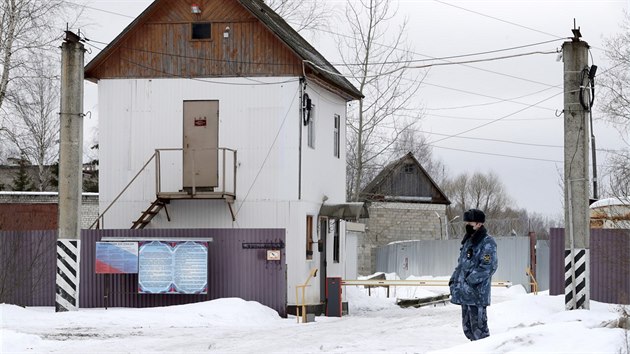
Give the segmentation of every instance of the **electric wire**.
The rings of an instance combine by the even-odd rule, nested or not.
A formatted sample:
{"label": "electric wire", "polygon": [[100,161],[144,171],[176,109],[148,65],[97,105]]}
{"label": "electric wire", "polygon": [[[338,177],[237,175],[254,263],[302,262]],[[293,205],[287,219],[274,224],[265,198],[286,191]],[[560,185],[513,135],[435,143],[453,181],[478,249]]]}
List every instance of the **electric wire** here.
{"label": "electric wire", "polygon": [[437,63],[421,65],[404,65],[389,71],[372,75],[368,75],[354,76],[354,74],[344,74],[328,70],[309,60],[304,60],[305,63],[308,63],[322,71],[331,75],[348,77],[356,79],[380,77],[396,73],[397,72],[408,69],[418,69],[435,67],[440,66],[445,66],[494,61],[526,56],[541,54],[543,55],[548,54],[555,54],[559,53],[555,50],[553,51],[537,51],[504,56],[480,59],[457,62],[453,62]]}
{"label": "electric wire", "polygon": [[[455,91],[469,94],[483,97],[490,98],[497,100],[497,101],[485,103],[478,104],[474,104],[459,106],[448,107],[430,108],[426,108],[427,111],[448,110],[485,106],[506,102],[514,103],[526,106],[530,104],[516,101],[518,99],[535,95],[549,90],[555,88],[560,88],[560,85],[543,89],[529,94],[524,95],[509,99],[505,99],[493,96],[465,90],[447,87],[442,85],[432,84],[425,81],[422,84]],[[537,108],[553,111],[556,109],[545,107],[539,107]]]}
{"label": "electric wire", "polygon": [[461,135],[481,128],[502,120],[509,117],[524,111],[538,105],[539,104],[549,100],[565,92],[561,92],[553,95],[528,106],[506,115],[491,121],[469,129],[463,131],[456,134],[453,134],[430,143],[434,144],[446,140],[450,138],[456,137]]}

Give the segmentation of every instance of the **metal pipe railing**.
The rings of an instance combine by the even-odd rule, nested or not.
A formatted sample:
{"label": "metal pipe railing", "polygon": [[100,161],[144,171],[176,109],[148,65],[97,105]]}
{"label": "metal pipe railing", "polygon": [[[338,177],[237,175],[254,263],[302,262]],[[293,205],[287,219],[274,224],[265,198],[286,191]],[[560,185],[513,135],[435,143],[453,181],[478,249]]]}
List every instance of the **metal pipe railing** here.
{"label": "metal pipe railing", "polygon": [[[155,149],[154,153],[130,181],[123,189],[89,227],[91,229],[97,224],[102,228],[104,224],[104,216],[128,189],[139,176],[147,167],[154,158],[156,171],[155,180],[155,187],[156,195],[158,195],[162,192],[161,161],[161,153],[165,151],[183,151],[183,148],[161,148],[159,149]],[[232,152],[233,156],[233,190],[232,192],[235,196],[236,190],[237,154],[236,149],[224,148],[213,148],[212,150],[222,150],[222,168],[221,193],[227,193],[226,169],[227,151]],[[195,157],[193,152],[192,161],[192,194],[196,195],[195,164]]]}
{"label": "metal pipe railing", "polygon": [[[107,212],[129,187],[137,178],[144,170],[152,160],[156,157],[156,153],[155,152],[132,179],[114,199],[107,207],[103,212],[103,213],[99,215],[95,221],[90,225],[89,229],[92,229],[99,221],[100,220],[104,220],[103,218],[104,216]],[[105,221],[101,221],[100,226],[101,227],[103,227]]]}

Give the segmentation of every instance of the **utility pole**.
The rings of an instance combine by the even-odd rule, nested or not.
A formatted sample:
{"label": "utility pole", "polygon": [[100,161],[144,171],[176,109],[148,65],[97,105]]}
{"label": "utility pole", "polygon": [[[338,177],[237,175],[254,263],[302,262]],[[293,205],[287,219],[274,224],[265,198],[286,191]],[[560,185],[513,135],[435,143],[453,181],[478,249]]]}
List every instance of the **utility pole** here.
{"label": "utility pole", "polygon": [[579,28],[575,28],[575,23],[573,31],[574,36],[571,40],[563,43],[564,75],[564,171],[565,231],[565,305],[567,310],[580,309],[589,309],[590,293],[589,268],[589,239],[590,235],[589,194],[589,119],[588,112],[591,108],[583,102],[590,102],[590,90],[586,87],[589,73],[588,60],[588,43],[580,40],[581,34]]}
{"label": "utility pole", "polygon": [[82,188],[83,114],[84,47],[77,35],[69,31],[65,31],[66,36],[61,48],[62,52],[60,121],[59,199],[58,233],[56,245],[57,254],[55,312],[75,311],[79,308],[80,232],[79,222]]}

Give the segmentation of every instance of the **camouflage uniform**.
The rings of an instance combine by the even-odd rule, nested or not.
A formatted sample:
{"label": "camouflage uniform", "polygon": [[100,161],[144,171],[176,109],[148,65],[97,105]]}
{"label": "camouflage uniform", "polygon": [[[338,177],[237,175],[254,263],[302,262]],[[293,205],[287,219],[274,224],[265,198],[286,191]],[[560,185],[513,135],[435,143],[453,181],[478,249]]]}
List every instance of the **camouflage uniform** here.
{"label": "camouflage uniform", "polygon": [[465,335],[469,340],[477,340],[489,336],[486,307],[490,305],[491,279],[497,268],[496,243],[487,232],[486,227],[482,226],[472,234],[467,234],[463,239],[457,266],[450,280],[451,302],[462,306],[462,322]]}

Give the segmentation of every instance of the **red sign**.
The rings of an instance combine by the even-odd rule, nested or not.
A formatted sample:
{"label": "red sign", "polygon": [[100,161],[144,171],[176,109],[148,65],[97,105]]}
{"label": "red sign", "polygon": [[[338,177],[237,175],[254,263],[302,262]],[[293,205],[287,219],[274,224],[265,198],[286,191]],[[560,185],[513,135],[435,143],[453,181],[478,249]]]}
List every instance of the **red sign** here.
{"label": "red sign", "polygon": [[207,122],[206,117],[201,118],[201,117],[194,119],[194,125],[197,126],[206,126]]}

